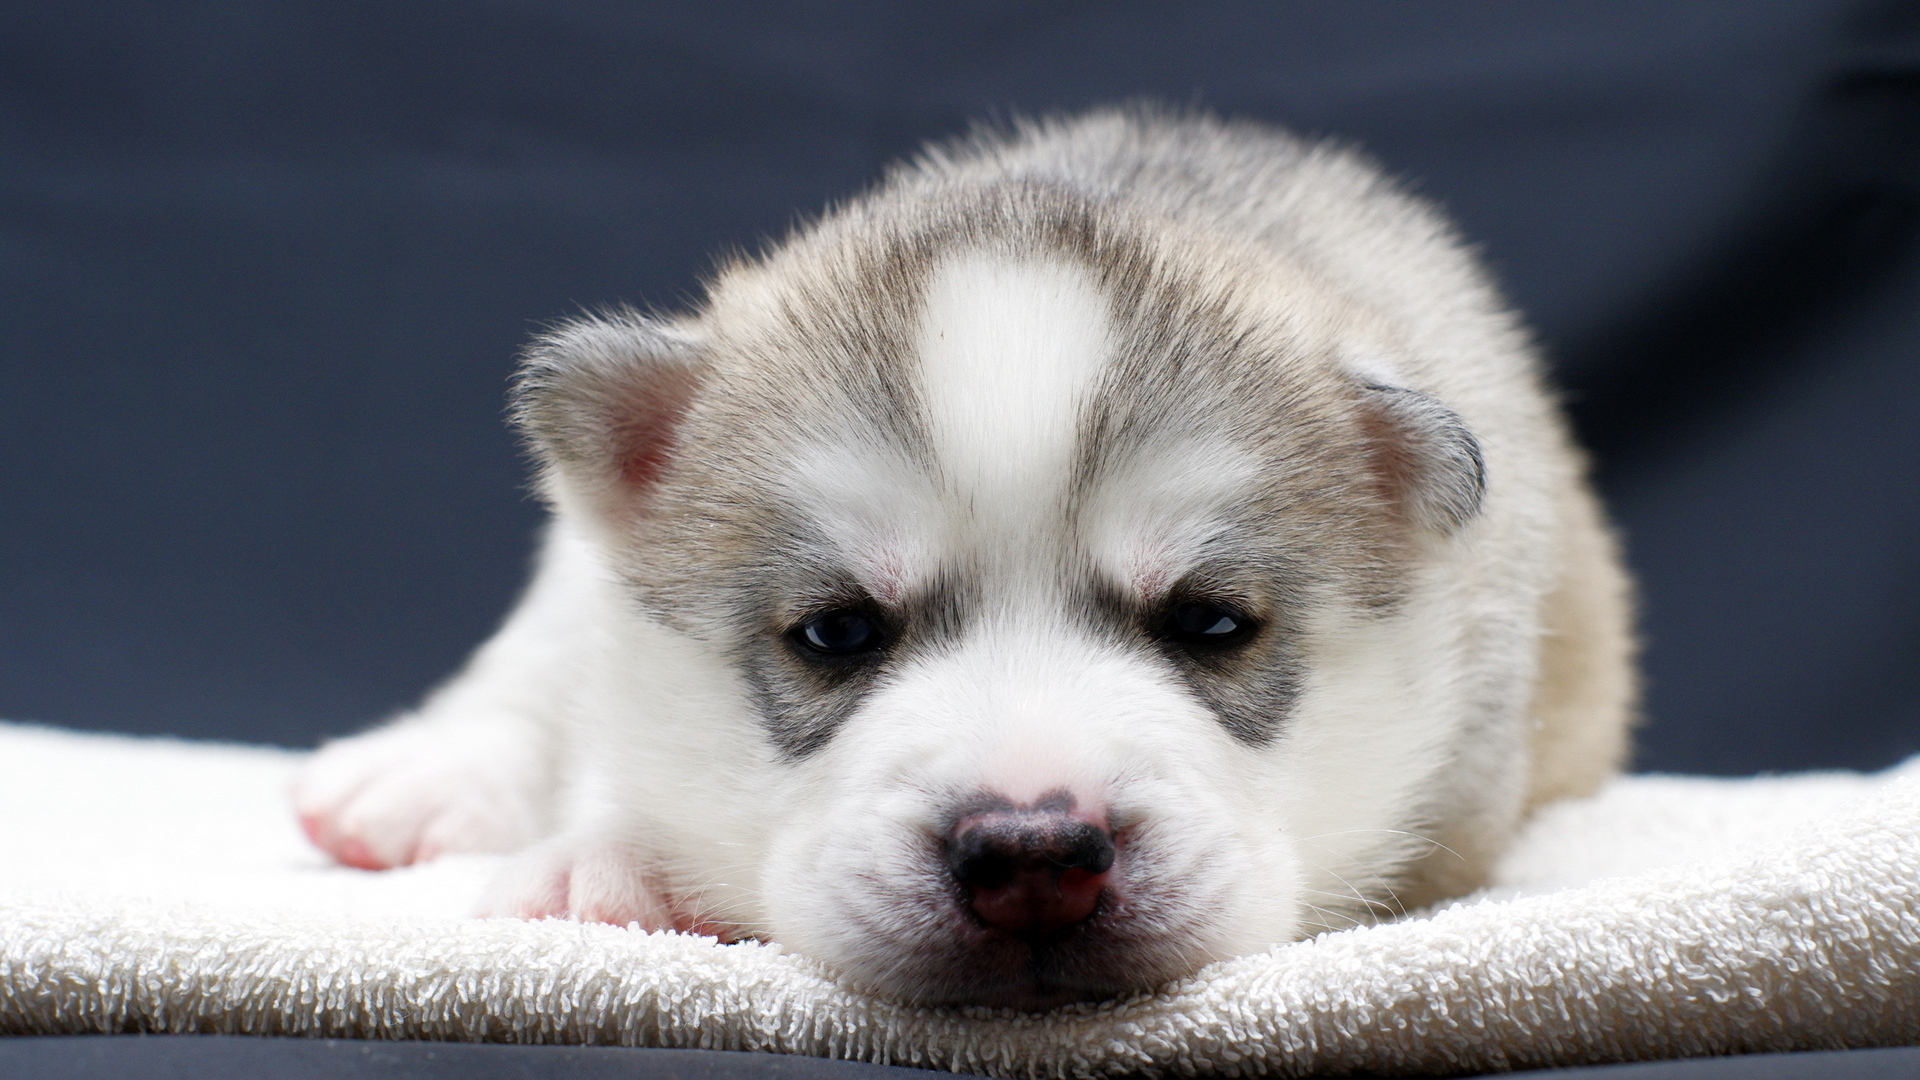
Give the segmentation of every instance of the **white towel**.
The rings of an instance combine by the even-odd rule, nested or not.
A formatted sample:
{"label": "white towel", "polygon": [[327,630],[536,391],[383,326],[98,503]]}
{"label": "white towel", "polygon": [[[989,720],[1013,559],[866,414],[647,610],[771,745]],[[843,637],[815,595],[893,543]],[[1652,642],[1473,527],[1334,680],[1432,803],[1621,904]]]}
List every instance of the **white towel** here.
{"label": "white towel", "polygon": [[284,805],[284,787],[300,756],[271,749],[86,735],[0,724],[0,1033],[151,1031],[617,1044],[775,1051],[917,1065],[1013,1077],[1458,1072],[1737,1052],[1904,1044],[1920,1041],[1920,763],[1874,777],[1832,774],[1730,781],[1660,777],[1622,778],[1596,798],[1551,808],[1532,825],[1486,895],[1398,923],[1335,933],[1207,968],[1153,994],[1037,1015],[905,1008],[843,990],[810,961],[777,948],[558,921],[473,920],[461,917],[496,860],[464,856],[398,872],[368,873],[331,866],[303,843]]}

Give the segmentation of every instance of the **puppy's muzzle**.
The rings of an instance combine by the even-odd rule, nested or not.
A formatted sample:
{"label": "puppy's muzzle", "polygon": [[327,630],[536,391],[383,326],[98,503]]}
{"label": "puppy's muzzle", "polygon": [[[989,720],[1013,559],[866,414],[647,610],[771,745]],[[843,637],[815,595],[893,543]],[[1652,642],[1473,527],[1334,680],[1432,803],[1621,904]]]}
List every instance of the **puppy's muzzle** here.
{"label": "puppy's muzzle", "polygon": [[961,816],[947,838],[948,866],[974,916],[989,927],[1023,938],[1045,937],[1088,920],[1098,909],[1116,853],[1111,833],[1103,825],[1074,815],[1061,800],[1047,800],[1037,806],[996,808]]}

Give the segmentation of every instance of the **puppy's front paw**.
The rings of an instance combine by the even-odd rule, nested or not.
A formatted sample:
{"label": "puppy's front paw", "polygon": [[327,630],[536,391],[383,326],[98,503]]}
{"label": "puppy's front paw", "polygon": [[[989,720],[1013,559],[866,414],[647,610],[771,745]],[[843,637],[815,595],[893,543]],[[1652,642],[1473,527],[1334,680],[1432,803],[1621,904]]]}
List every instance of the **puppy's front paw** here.
{"label": "puppy's front paw", "polygon": [[638,927],[646,931],[673,930],[733,940],[732,928],[698,915],[661,888],[644,862],[644,856],[629,845],[603,840],[586,840],[561,836],[518,856],[494,882],[478,913],[481,917],[560,918]]}
{"label": "puppy's front paw", "polygon": [[324,746],[296,777],[292,794],[295,810],[308,837],[343,864],[365,869],[384,869],[425,861],[443,853],[511,851],[525,846],[537,836],[542,779],[535,754],[511,728],[453,727],[403,723]]}

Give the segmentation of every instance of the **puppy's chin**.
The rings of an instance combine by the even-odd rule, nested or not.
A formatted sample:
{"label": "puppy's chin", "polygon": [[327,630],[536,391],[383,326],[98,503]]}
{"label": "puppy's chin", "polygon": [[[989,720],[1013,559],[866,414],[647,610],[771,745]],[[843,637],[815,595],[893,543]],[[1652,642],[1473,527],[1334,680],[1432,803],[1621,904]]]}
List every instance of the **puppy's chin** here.
{"label": "puppy's chin", "polygon": [[982,926],[958,910],[924,937],[868,942],[871,947],[842,967],[843,977],[871,993],[910,1004],[933,1006],[981,1006],[1039,1011],[1077,1002],[1103,1000],[1156,986],[1190,974],[1217,956],[1198,946],[1207,935],[1177,926],[1155,926],[1129,917],[1119,903],[1081,924],[1048,935],[1020,936]]}
{"label": "puppy's chin", "polygon": [[930,949],[913,958],[912,967],[898,970],[903,977],[869,987],[880,995],[919,1005],[994,1007],[1037,1012],[1077,1002],[1103,1000],[1169,981],[1190,973],[1209,958],[1184,956],[1164,942],[1141,941],[1125,930],[1095,921],[1034,941],[991,930],[960,931],[944,948]]}
{"label": "puppy's chin", "polygon": [[[884,882],[866,874],[841,879],[841,886],[813,893],[813,901],[790,908],[771,937],[826,963],[844,982],[876,996],[919,1006],[982,1006],[1037,1011],[1077,1002],[1107,999],[1145,990],[1188,975],[1213,960],[1247,951],[1247,942],[1230,940],[1226,931],[1253,929],[1222,915],[1234,906],[1226,896],[1196,893],[1142,874],[1106,889],[1089,918],[1044,933],[1014,933],[988,925],[975,915],[954,885],[927,873]],[[1293,919],[1260,939],[1287,940],[1296,935]]]}

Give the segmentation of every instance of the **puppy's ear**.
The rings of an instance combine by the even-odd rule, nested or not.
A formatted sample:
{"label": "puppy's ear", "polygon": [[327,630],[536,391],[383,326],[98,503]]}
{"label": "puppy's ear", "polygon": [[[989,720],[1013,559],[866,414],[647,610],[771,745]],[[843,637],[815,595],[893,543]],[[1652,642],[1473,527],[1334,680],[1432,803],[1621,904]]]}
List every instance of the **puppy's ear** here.
{"label": "puppy's ear", "polygon": [[536,339],[525,352],[513,394],[513,416],[543,462],[550,496],[582,495],[592,508],[619,521],[643,515],[653,489],[671,466],[679,446],[680,426],[703,381],[704,355],[693,333],[625,308],[569,321]]}
{"label": "puppy's ear", "polygon": [[1362,388],[1359,419],[1372,453],[1372,466],[1390,500],[1416,526],[1441,535],[1451,534],[1478,514],[1485,489],[1485,467],[1481,446],[1458,414],[1433,397],[1405,388],[1371,382]]}

